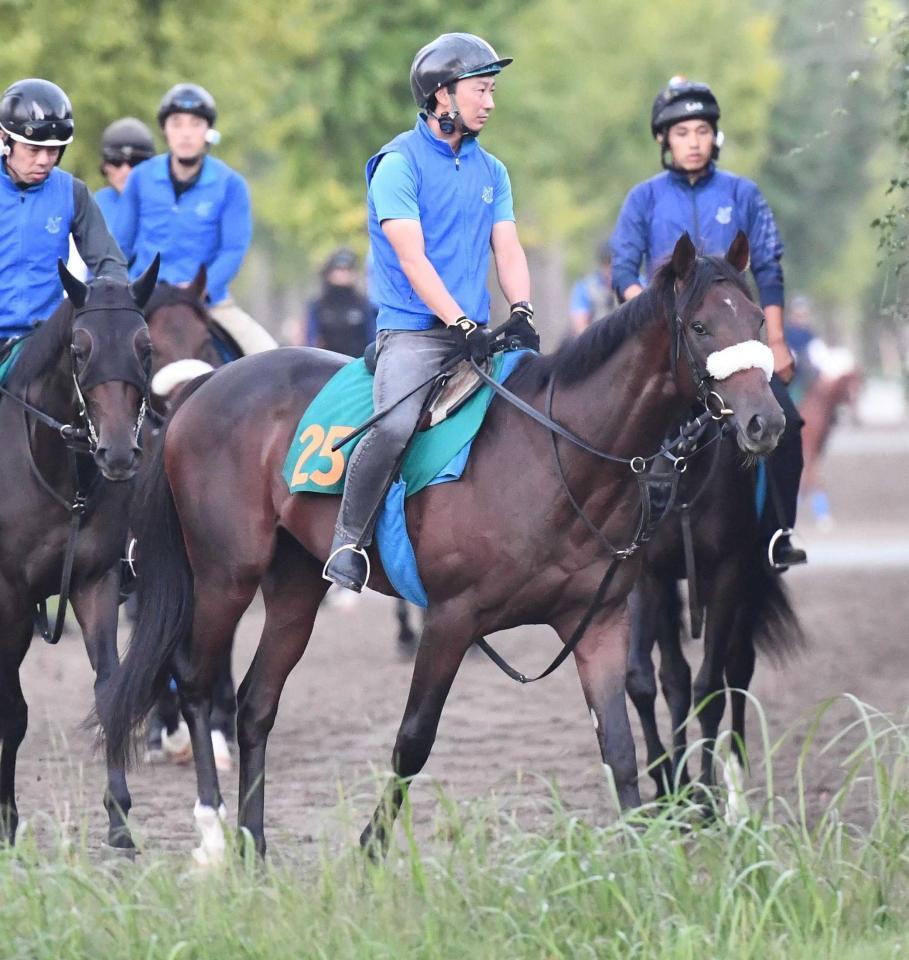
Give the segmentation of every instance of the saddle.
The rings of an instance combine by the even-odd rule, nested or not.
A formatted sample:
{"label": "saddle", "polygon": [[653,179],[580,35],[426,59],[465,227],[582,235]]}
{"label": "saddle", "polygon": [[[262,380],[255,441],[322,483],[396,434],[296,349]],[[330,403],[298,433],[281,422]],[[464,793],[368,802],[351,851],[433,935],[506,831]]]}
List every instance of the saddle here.
{"label": "saddle", "polygon": [[[477,391],[482,385],[482,381],[468,360],[464,360],[451,370],[441,374],[434,381],[424,406],[417,428],[417,432],[428,430],[456,413]],[[376,344],[373,342],[368,345],[364,354],[364,361],[368,372],[374,376],[376,369]],[[489,375],[491,368],[490,360],[485,360],[483,366],[484,371]]]}

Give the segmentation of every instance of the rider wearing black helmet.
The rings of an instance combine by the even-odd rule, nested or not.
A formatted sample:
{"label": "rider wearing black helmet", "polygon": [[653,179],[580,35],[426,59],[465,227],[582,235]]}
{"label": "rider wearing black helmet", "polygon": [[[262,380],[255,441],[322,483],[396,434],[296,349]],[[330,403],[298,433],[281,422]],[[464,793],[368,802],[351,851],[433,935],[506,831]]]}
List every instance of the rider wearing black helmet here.
{"label": "rider wearing black helmet", "polygon": [[[514,220],[510,182],[503,164],[480,147],[477,140],[494,108],[495,78],[512,59],[499,57],[487,41],[470,34],[454,33],[440,36],[417,52],[410,71],[411,89],[420,114],[413,129],[396,137],[369,160],[366,166],[368,222],[374,269],[372,296],[378,307],[377,367],[374,384],[375,408],[382,409],[431,377],[456,349],[480,362],[489,355],[492,344],[487,330],[489,299],[486,283],[490,249],[495,258],[499,283],[511,308],[515,331],[539,345],[531,320],[529,272]],[[366,433],[351,456],[335,534],[324,576],[337,584],[359,592],[367,579],[368,563],[364,548],[371,542],[373,519],[399,457],[414,431],[429,385],[399,404]]]}
{"label": "rider wearing black helmet", "polygon": [[654,100],[650,120],[650,132],[659,145],[663,172],[633,187],[625,200],[611,239],[615,291],[624,299],[640,294],[642,270],[648,277],[670,255],[680,234],[687,230],[701,255],[723,255],[740,229],[748,236],[752,271],[766,319],[767,341],[774,355],[776,374],[770,383],[788,424],[768,465],[781,499],[783,518],[773,509],[764,510],[765,533],[773,548],[772,563],[778,568],[805,562],[805,552],[793,546],[787,533],[794,525],[802,463],[801,420],[785,387],[793,375],[793,358],[785,343],[783,323],[784,284],[781,263],[783,246],[770,208],[756,183],[716,167],[723,138],[719,130],[720,106],[709,85],[674,76]]}
{"label": "rider wearing black helmet", "polygon": [[55,261],[68,259],[70,234],[83,260],[95,274],[126,280],[126,265],[122,255],[108,231],[101,213],[85,184],[57,167],[67,145],[73,140],[74,124],[71,103],[60,86],[43,79],[31,78],[11,84],[0,97],[0,140],[3,146],[0,167],[0,339],[25,334],[36,321],[47,319],[64,294]]}
{"label": "rider wearing black helmet", "polygon": [[119,200],[131,170],[140,163],[152,157],[156,151],[151,131],[142,121],[132,117],[125,117],[111,123],[103,132],[101,140],[101,159],[100,170],[109,185],[96,192],[95,198],[108,224],[112,224]]}
{"label": "rider wearing black helmet", "polygon": [[114,233],[130,261],[130,274],[138,276],[160,250],[161,256],[159,279],[174,284],[189,284],[203,263],[207,270],[209,308],[214,319],[226,330],[246,355],[277,346],[272,336],[235,303],[228,288],[242,264],[252,238],[252,222],[248,187],[243,177],[208,152],[208,148],[221,140],[214,126],[218,114],[212,94],[196,83],[179,83],[166,92],[160,103],[156,116],[169,150],[137,166],[128,178],[117,213]]}

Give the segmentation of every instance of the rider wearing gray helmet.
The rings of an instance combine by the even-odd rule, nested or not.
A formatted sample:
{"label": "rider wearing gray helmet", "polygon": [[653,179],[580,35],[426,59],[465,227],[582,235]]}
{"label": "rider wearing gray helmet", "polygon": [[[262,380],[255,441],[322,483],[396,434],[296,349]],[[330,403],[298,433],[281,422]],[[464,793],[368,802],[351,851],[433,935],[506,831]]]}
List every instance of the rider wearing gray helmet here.
{"label": "rider wearing gray helmet", "polygon": [[[477,141],[494,108],[495,78],[512,58],[500,58],[487,41],[470,34],[454,33],[440,36],[417,52],[410,71],[411,89],[420,114],[413,129],[397,136],[369,160],[366,166],[368,222],[374,270],[371,294],[378,307],[377,367],[374,384],[375,409],[382,410],[433,376],[456,349],[478,362],[490,355],[489,300],[486,284],[490,249],[495,259],[499,283],[511,308],[514,331],[536,346],[539,342],[532,324],[529,271],[515,225],[510,182],[504,165],[480,147]],[[400,456],[415,429],[422,405],[430,388],[428,384],[397,405],[367,432],[352,454],[325,577],[337,584],[360,592],[369,574],[365,546],[371,542],[373,521]]]}
{"label": "rider wearing gray helmet", "polygon": [[156,150],[151,130],[139,119],[132,117],[125,117],[111,123],[103,132],[101,140],[101,158],[100,171],[109,185],[96,191],[95,198],[109,226],[113,224],[118,203],[131,170],[140,163],[152,157]]}

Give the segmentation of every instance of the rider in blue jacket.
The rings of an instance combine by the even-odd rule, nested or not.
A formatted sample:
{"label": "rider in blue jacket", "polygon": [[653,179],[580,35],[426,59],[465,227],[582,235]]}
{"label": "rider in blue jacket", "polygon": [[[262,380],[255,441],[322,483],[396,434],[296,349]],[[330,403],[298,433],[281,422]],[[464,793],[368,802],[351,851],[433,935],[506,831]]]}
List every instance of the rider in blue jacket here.
{"label": "rider in blue jacket", "polygon": [[617,294],[624,300],[637,295],[658,266],[669,257],[679,236],[686,230],[702,255],[722,255],[741,229],[749,239],[752,271],[766,319],[767,337],[776,365],[771,387],[786,416],[787,427],[767,465],[780,496],[782,518],[772,506],[763,512],[764,533],[772,545],[771,563],[777,570],[806,561],[805,553],[793,545],[788,537],[794,525],[802,465],[801,420],[785,387],[794,373],[792,356],[785,342],[783,320],[784,287],[781,263],[783,247],[771,210],[755,182],[718,169],[716,163],[723,138],[718,129],[720,107],[708,85],[674,77],[653,102],[650,130],[660,147],[663,172],[635,186],[626,197],[611,240],[613,281]]}
{"label": "rider in blue jacket", "polygon": [[85,184],[57,167],[67,146],[73,139],[74,125],[71,104],[61,88],[46,80],[34,78],[14,82],[0,97],[0,139],[3,151],[0,166],[0,340],[23,335],[51,314],[63,298],[63,288],[57,270],[57,259],[68,260],[70,234],[83,260],[94,273],[126,281],[126,262],[104,223],[103,216]]}
{"label": "rider in blue jacket", "polygon": [[203,263],[207,269],[209,311],[246,354],[276,347],[274,339],[233,301],[228,288],[240,268],[252,238],[252,220],[248,187],[244,179],[222,161],[208,155],[208,146],[221,140],[214,126],[217,115],[215,102],[210,93],[196,84],[182,83],[167,91],[159,106],[157,117],[169,150],[146,161],[131,172],[117,208],[114,233],[130,263],[130,276],[139,276],[159,251],[162,259],[158,278],[175,285],[191,283]]}
{"label": "rider in blue jacket", "polygon": [[142,121],[132,117],[125,117],[111,123],[104,131],[101,140],[101,158],[100,171],[109,184],[95,192],[95,199],[104,216],[109,228],[113,227],[117,208],[128,178],[132,169],[155,154],[155,145],[151,131]]}
{"label": "rider in blue jacket", "polygon": [[[499,57],[489,43],[469,33],[444,34],[418,51],[410,70],[411,89],[420,113],[413,129],[393,138],[366,165],[368,222],[373,264],[371,296],[378,308],[377,366],[374,385],[375,410],[382,410],[431,377],[456,350],[481,363],[489,356],[493,343],[487,328],[490,300],[486,285],[490,249],[495,259],[500,286],[510,306],[513,331],[534,346],[540,344],[532,323],[529,271],[514,219],[510,182],[504,164],[481,148],[477,140],[494,108],[495,77],[512,59]],[[424,400],[430,389],[429,384],[396,406],[367,432],[352,454],[325,577],[338,585],[360,592],[369,574],[365,548],[371,541],[373,521],[400,455],[415,429]]]}

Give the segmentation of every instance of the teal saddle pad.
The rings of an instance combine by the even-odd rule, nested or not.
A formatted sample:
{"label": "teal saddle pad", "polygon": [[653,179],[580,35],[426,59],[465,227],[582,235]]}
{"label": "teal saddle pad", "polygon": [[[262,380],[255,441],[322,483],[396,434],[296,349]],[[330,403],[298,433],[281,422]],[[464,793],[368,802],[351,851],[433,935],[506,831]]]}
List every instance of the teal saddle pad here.
{"label": "teal saddle pad", "polygon": [[[493,395],[491,387],[483,386],[455,414],[428,430],[416,434],[406,452],[400,475],[391,486],[376,523],[376,539],[383,567],[392,585],[401,596],[419,606],[425,607],[428,602],[406,526],[404,507],[405,499],[425,486],[458,480],[466,467],[473,441],[482,423]],[[342,493],[347,462],[360,437],[355,438],[332,454],[331,446],[374,413],[372,393],[373,379],[361,359],[343,366],[312,401],[301,419],[282,471],[291,492]],[[491,374],[497,382],[504,382],[531,351],[519,350],[495,355]]]}
{"label": "teal saddle pad", "polygon": [[[300,422],[283,466],[283,476],[291,492],[342,494],[349,457],[364,434],[360,434],[332,453],[331,447],[373,415],[373,378],[361,358],[346,364],[326,384],[308,406]],[[409,445],[400,471],[410,496],[428,485],[476,434],[482,423],[493,393],[491,387],[483,386],[452,415],[428,430],[417,433]],[[526,350],[494,356],[491,376],[500,382],[508,376]]]}

